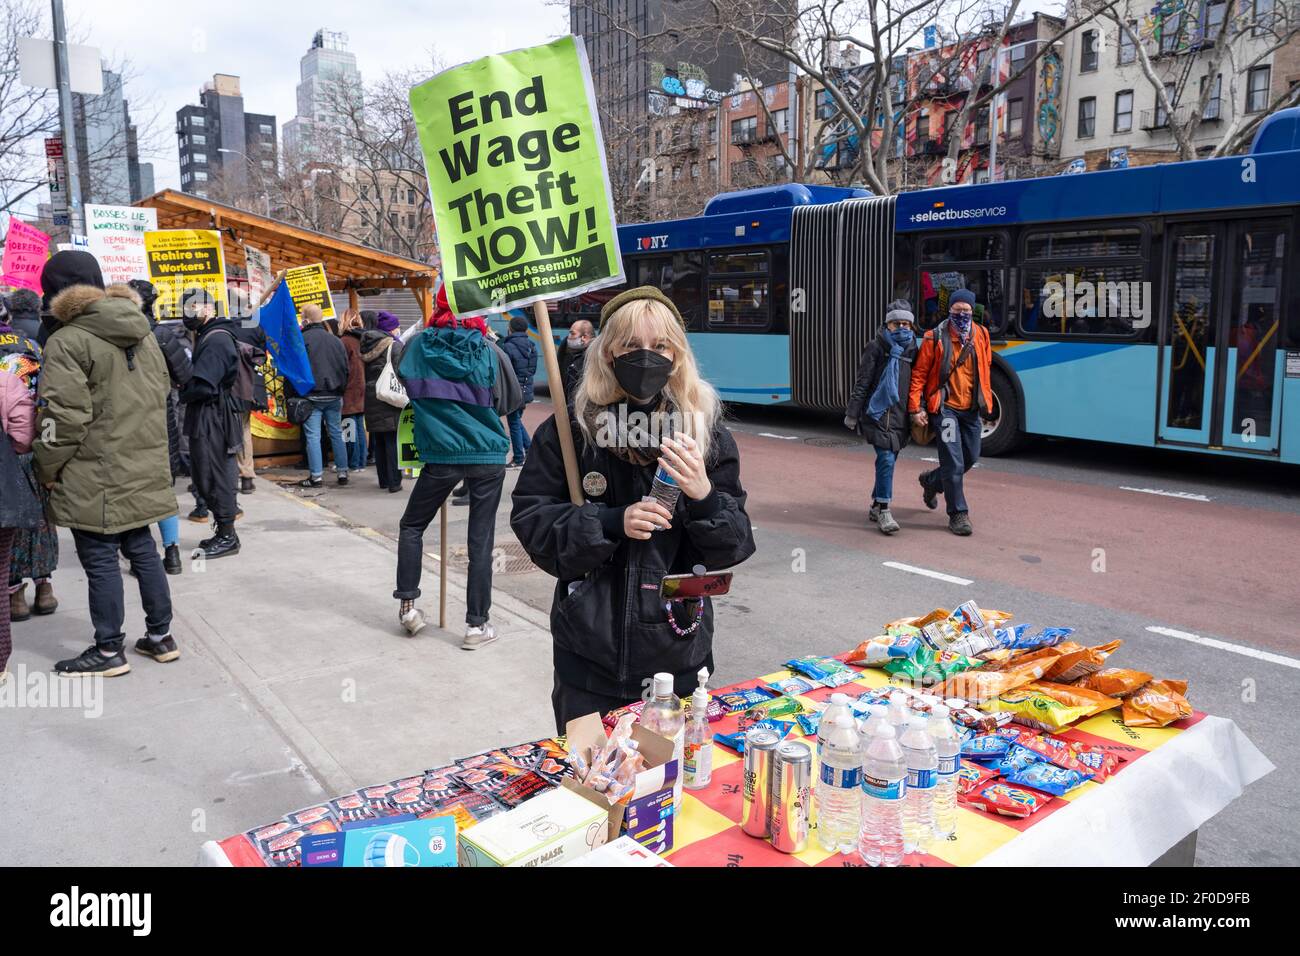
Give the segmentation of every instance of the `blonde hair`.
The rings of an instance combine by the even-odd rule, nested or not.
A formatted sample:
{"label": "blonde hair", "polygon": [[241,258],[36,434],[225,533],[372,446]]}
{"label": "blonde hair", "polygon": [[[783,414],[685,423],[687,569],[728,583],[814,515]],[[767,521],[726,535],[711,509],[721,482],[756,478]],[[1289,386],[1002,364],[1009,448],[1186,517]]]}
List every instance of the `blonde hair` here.
{"label": "blonde hair", "polygon": [[338,333],[340,337],[349,330],[360,328],[363,326],[363,321],[358,310],[346,309],[339,322]]}
{"label": "blonde hair", "polygon": [[320,306],[314,303],[310,303],[303,306],[301,310],[301,318],[304,324],[311,324],[323,321],[323,311]]}
{"label": "blonde hair", "polygon": [[715,389],[701,377],[684,329],[673,313],[661,303],[648,299],[635,299],[624,304],[603,321],[599,334],[587,348],[595,353],[588,356],[575,398],[575,414],[586,439],[591,441],[588,411],[634,399],[626,394],[618,383],[613,370],[615,351],[632,343],[639,331],[641,342],[650,343],[665,340],[674,353],[673,369],[663,392],[680,418],[681,430],[693,437],[707,462],[712,434],[721,416],[723,406]]}

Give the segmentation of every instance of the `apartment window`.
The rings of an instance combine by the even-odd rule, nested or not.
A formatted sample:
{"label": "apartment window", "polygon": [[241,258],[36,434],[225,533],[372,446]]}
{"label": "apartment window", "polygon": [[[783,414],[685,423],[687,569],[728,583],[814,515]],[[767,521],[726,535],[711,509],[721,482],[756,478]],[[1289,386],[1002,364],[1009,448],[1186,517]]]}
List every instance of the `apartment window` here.
{"label": "apartment window", "polygon": [[274,169],[274,163],[269,160],[261,160],[261,167],[265,170],[269,171]]}
{"label": "apartment window", "polygon": [[180,159],[181,165],[184,166],[188,165],[190,161],[190,157],[188,153],[182,153]]}
{"label": "apartment window", "polygon": [[208,177],[207,173],[203,171],[195,171],[193,174],[193,180],[196,181],[203,182],[207,181]]}
{"label": "apartment window", "polygon": [[1097,33],[1096,29],[1082,32],[1081,72],[1092,72],[1097,70],[1098,66]]}
{"label": "apartment window", "polygon": [[181,177],[180,176],[182,185],[187,185],[190,181],[190,177],[188,172],[182,172]]}
{"label": "apartment window", "polygon": [[1272,69],[1268,66],[1260,66],[1250,70],[1248,74],[1246,101],[1246,112],[1251,113],[1263,111],[1268,106],[1268,94]]}
{"label": "apartment window", "polygon": [[1127,24],[1129,30],[1119,29],[1118,58],[1119,65],[1125,65],[1132,64],[1136,59],[1136,43],[1134,38],[1137,31],[1137,21],[1130,20]]}
{"label": "apartment window", "polygon": [[1210,4],[1207,8],[1204,29],[1204,37],[1208,40],[1216,40],[1223,28],[1226,5],[1222,2]]}
{"label": "apartment window", "polygon": [[416,203],[416,194],[414,188],[408,188],[407,193],[407,201],[408,205],[414,206]]}
{"label": "apartment window", "polygon": [[201,128],[206,126],[205,118],[201,115],[195,114],[191,114],[189,118],[189,126]]}
{"label": "apartment window", "polygon": [[1077,137],[1082,138],[1089,138],[1095,135],[1096,97],[1089,97],[1080,99],[1078,110],[1078,120]]}
{"label": "apartment window", "polygon": [[[1155,126],[1158,128],[1167,126],[1169,121],[1169,117],[1160,101],[1157,100],[1155,115]],[[1176,86],[1172,83],[1166,83],[1164,86],[1165,96],[1171,107],[1176,107]]]}
{"label": "apartment window", "polygon": [[735,144],[752,143],[757,139],[757,116],[752,116],[731,121],[731,142]]}
{"label": "apartment window", "polygon": [[190,138],[190,142],[195,145],[206,145],[206,135],[202,134],[192,134]]}
{"label": "apartment window", "polygon": [[708,161],[708,174],[711,179],[716,181],[718,174],[717,158],[711,157]]}
{"label": "apartment window", "polygon": [[390,202],[393,203],[397,202],[397,195],[398,191],[396,186],[390,186]]}
{"label": "apartment window", "polygon": [[390,212],[388,215],[390,225],[395,229],[398,227],[398,214],[394,212]]}
{"label": "apartment window", "polygon": [[654,137],[654,143],[656,152],[660,151],[662,147],[663,135],[663,131],[660,129],[656,129]]}
{"label": "apartment window", "polygon": [[412,213],[408,213],[406,216],[406,223],[408,228],[414,229],[416,224],[416,216]]}
{"label": "apartment window", "polygon": [[269,124],[259,124],[259,131],[262,136],[271,136],[274,132],[273,126]]}
{"label": "apartment window", "polygon": [[1274,0],[1254,0],[1253,11],[1253,19],[1252,36],[1260,36],[1266,34],[1271,28],[1274,17]]}
{"label": "apartment window", "polygon": [[1023,135],[1024,101],[1021,97],[1007,101],[1007,133],[1009,138],[1016,138]]}
{"label": "apartment window", "polygon": [[[1222,74],[1217,74],[1214,79],[1213,86],[1208,97],[1205,102],[1205,107],[1202,116],[1203,120],[1220,120],[1220,104],[1222,81]],[[1202,95],[1204,95],[1206,82],[1209,77],[1203,77],[1200,82]]]}
{"label": "apartment window", "polygon": [[1161,25],[1160,48],[1160,54],[1170,54],[1175,52],[1179,49],[1182,31],[1182,12],[1176,12],[1168,16]]}
{"label": "apartment window", "polygon": [[771,111],[771,121],[769,127],[769,132],[774,135],[783,135],[788,133],[788,110],[785,109]]}
{"label": "apartment window", "polygon": [[1115,107],[1114,132],[1128,132],[1132,131],[1134,94],[1132,90],[1128,90],[1115,93]]}
{"label": "apartment window", "polygon": [[677,181],[681,179],[682,166],[673,166],[672,171],[672,177],[673,181]]}
{"label": "apartment window", "polygon": [[197,164],[206,164],[208,161],[206,153],[198,152],[192,154],[192,161]]}
{"label": "apartment window", "polygon": [[1024,43],[1012,46],[1010,53],[1010,76],[1015,76],[1023,67],[1029,53],[1030,43]]}
{"label": "apartment window", "polygon": [[360,193],[361,199],[365,200],[369,199],[369,185],[362,185],[360,189]]}
{"label": "apartment window", "polygon": [[699,162],[693,162],[690,167],[690,174],[693,179],[699,178],[700,172]]}

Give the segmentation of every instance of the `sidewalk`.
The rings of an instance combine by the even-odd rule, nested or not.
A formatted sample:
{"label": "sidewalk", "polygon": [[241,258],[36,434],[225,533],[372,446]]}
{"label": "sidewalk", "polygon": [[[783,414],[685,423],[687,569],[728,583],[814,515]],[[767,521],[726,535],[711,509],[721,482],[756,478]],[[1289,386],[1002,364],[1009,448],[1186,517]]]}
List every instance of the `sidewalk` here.
{"label": "sidewalk", "polygon": [[[15,624],[10,686],[0,691],[0,747],[6,775],[4,816],[0,818],[0,865],[191,865],[203,840],[228,836],[346,790],[399,777],[481,750],[551,735],[551,648],[546,614],[494,589],[492,618],[501,639],[481,651],[462,652],[464,577],[453,568],[448,575],[447,631],[437,629],[438,561],[426,559],[421,603],[431,623],[413,640],[400,631],[393,592],[396,543],[376,531],[353,526],[313,502],[259,478],[256,494],[239,496],[246,515],[239,523],[242,553],[170,578],[180,660],[164,666],[128,651],[132,672],[119,678],[72,681],[49,674],[54,661],[77,654],[91,641],[85,582],[66,531],[61,534],[61,563],[53,581],[61,604],[56,614]],[[126,574],[128,643],[143,633],[143,618],[133,578]],[[182,520],[182,550],[192,549],[208,529]],[[437,522],[426,537],[426,554],[437,555]],[[87,684],[72,701],[67,683]]]}

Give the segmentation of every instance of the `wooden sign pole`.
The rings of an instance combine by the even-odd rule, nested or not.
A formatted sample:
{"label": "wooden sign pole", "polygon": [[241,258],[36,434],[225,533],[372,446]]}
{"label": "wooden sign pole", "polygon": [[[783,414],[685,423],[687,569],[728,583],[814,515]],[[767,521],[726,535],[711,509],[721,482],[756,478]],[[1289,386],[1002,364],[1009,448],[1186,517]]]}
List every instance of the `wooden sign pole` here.
{"label": "wooden sign pole", "polygon": [[560,372],[546,302],[533,302],[533,312],[541,343],[542,354],[551,396],[569,492],[573,504],[581,506],[584,502],[578,470],[577,454],[572,435],[565,392]]}

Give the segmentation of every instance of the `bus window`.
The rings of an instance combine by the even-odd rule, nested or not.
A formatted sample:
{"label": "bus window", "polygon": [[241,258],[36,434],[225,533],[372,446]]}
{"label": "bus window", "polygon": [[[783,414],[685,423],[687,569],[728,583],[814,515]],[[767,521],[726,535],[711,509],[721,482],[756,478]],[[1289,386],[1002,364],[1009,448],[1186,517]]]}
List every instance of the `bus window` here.
{"label": "bus window", "polygon": [[703,257],[700,251],[679,252],[674,255],[672,288],[669,292],[670,297],[677,306],[682,315],[688,330],[697,331],[703,329]]}
{"label": "bus window", "polygon": [[1007,312],[1005,274],[1002,268],[984,269],[965,267],[948,271],[928,271],[937,267],[926,264],[920,273],[923,305],[923,313],[917,317],[922,329],[931,329],[947,316],[949,303],[952,293],[959,289],[970,290],[975,296],[974,319],[996,335],[1005,328]]}
{"label": "bus window", "polygon": [[913,255],[913,244],[912,237],[903,233],[896,233],[894,241],[894,269],[893,298],[905,300],[909,302],[914,313],[917,311],[912,280],[915,262]]}
{"label": "bus window", "polygon": [[719,253],[709,255],[708,304],[707,328],[715,330],[738,331],[761,331],[769,328],[771,291],[768,250]]}
{"label": "bus window", "polygon": [[1073,229],[1032,233],[1026,236],[1020,329],[1025,334],[1138,337],[1151,327],[1154,308],[1151,283],[1145,281],[1144,235],[1140,229],[1132,227]]}
{"label": "bus window", "polygon": [[768,269],[768,253],[764,250],[758,251],[735,251],[726,253],[709,255],[709,270],[711,275],[739,273],[766,273]]}
{"label": "bus window", "polygon": [[666,294],[670,295],[673,287],[674,271],[673,255],[640,258],[637,262],[638,269],[636,284],[640,286],[648,285],[657,288]]}
{"label": "bus window", "polygon": [[921,242],[921,260],[932,263],[985,261],[1000,262],[1004,259],[1004,243],[1001,234],[986,235],[942,236],[924,238]]}
{"label": "bus window", "polygon": [[1253,423],[1253,435],[1270,438],[1275,434],[1272,416],[1278,336],[1282,316],[1287,230],[1285,223],[1251,223],[1243,228],[1237,241],[1236,290],[1228,345],[1236,350],[1236,366],[1228,380],[1233,398],[1233,418],[1225,423],[1225,431],[1241,440],[1245,422]]}

